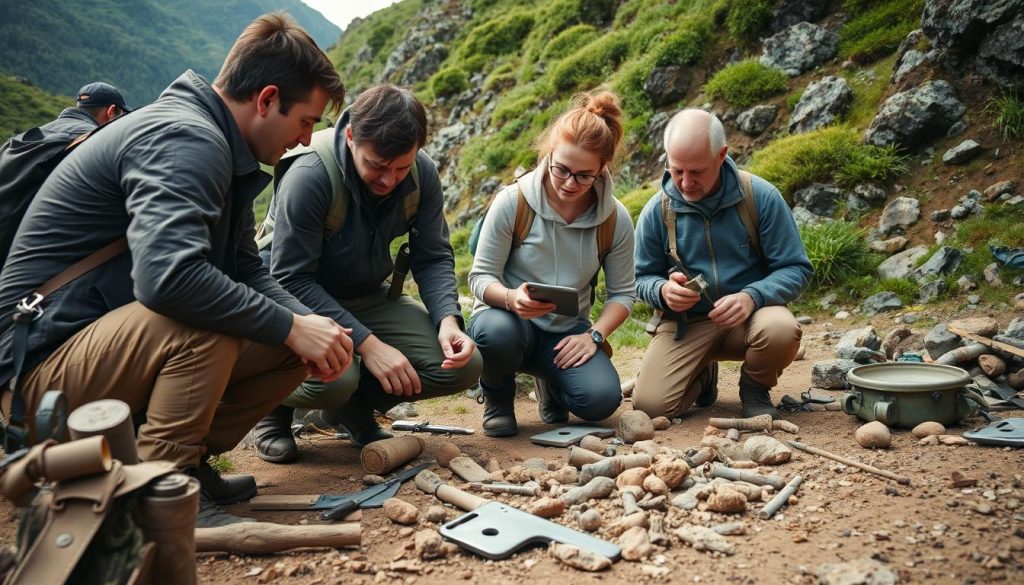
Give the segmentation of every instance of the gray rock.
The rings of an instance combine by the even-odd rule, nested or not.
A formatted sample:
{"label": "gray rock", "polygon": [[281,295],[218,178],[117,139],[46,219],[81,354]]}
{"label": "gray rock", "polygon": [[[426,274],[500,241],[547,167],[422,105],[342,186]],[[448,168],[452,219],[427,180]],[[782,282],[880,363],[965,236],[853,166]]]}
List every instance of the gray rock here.
{"label": "gray rock", "polygon": [[934,0],[926,2],[922,20],[922,29],[934,46],[944,51],[944,58],[955,68],[962,68],[973,62],[979,71],[1001,84],[1021,84],[1020,72],[1024,66],[1024,3],[1020,0]]}
{"label": "gray rock", "polygon": [[943,279],[933,279],[920,284],[918,298],[918,303],[927,303],[937,299],[941,295],[945,293],[948,288],[947,282]]}
{"label": "gray rock", "polygon": [[404,402],[395,406],[388,410],[385,416],[393,420],[400,420],[417,418],[419,415],[414,405],[408,402]]}
{"label": "gray rock", "polygon": [[837,301],[838,295],[834,292],[830,292],[822,296],[819,300],[819,306],[823,309],[829,309],[833,303]]}
{"label": "gray rock", "polygon": [[834,359],[832,360],[826,360],[815,363],[812,367],[811,378],[811,385],[818,388],[829,389],[846,389],[846,374],[853,368],[860,364],[852,360],[844,359]]}
{"label": "gray rock", "polygon": [[811,317],[806,315],[801,315],[796,317],[797,322],[802,325],[807,325],[811,324],[815,320]]}
{"label": "gray rock", "polygon": [[939,323],[932,328],[926,336],[924,341],[926,350],[932,359],[936,359],[942,355],[957,348],[961,345],[960,337],[949,332],[945,323]]}
{"label": "gray rock", "polygon": [[1000,287],[1004,285],[999,275],[1000,271],[1000,264],[994,262],[987,265],[983,270],[983,275],[986,281],[993,287]]}
{"label": "gray rock", "polygon": [[908,239],[902,236],[898,236],[885,240],[877,240],[869,243],[869,248],[873,251],[890,255],[894,254],[903,250],[908,243]]}
{"label": "gray rock", "polygon": [[[1018,13],[1014,19],[995,28],[981,43],[976,59],[978,70],[1003,85],[1015,85],[1019,88],[1024,83],[1021,79],[1021,72],[1024,68],[1024,7],[1018,6]],[[1015,3],[1021,5],[1020,1],[1014,2],[1010,0],[1005,4]]]}
{"label": "gray rock", "polygon": [[883,210],[879,220],[879,229],[883,235],[889,235],[893,233],[901,233],[920,219],[920,203],[915,199],[908,197],[897,197],[890,202]]}
{"label": "gray rock", "polygon": [[950,218],[950,210],[946,209],[940,209],[932,212],[931,211],[930,218],[932,221],[939,222],[944,221]]}
{"label": "gray rock", "polygon": [[969,291],[977,288],[977,285],[970,275],[963,275],[958,278],[957,283],[958,289],[963,292]]}
{"label": "gray rock", "polygon": [[917,246],[894,255],[888,258],[880,264],[877,270],[879,277],[884,279],[889,278],[905,278],[914,270],[917,260],[926,254],[929,249],[925,246]]}
{"label": "gray rock", "polygon": [[436,161],[439,167],[444,167],[450,162],[448,158],[453,151],[455,147],[465,144],[468,139],[470,134],[470,130],[468,126],[460,122],[455,122],[454,124],[441,128],[435,132],[431,140],[424,146],[424,150]]}
{"label": "gray rock", "polygon": [[970,305],[979,305],[981,301],[981,299],[980,295],[974,294],[970,294],[972,295],[968,295],[967,300]]}
{"label": "gray rock", "polygon": [[757,105],[739,114],[737,118],[737,124],[740,130],[746,134],[751,136],[755,136],[759,135],[767,129],[775,119],[778,109],[778,105]]}
{"label": "gray rock", "polygon": [[840,563],[825,563],[819,566],[817,576],[821,585],[894,585],[899,582],[898,575],[881,563],[868,557]]}
{"label": "gray rock", "polygon": [[989,201],[994,201],[1000,198],[1002,195],[1012,193],[1018,188],[1015,182],[1010,180],[1004,180],[993,184],[986,188],[984,192],[985,199]]}
{"label": "gray rock", "polygon": [[947,132],[946,135],[947,138],[954,138],[959,136],[965,132],[968,126],[967,122],[963,118],[952,125]]}
{"label": "gray rock", "polygon": [[956,146],[947,150],[942,157],[942,161],[946,164],[961,164],[967,162],[977,156],[984,150],[982,146],[974,140],[969,139],[963,141]]}
{"label": "gray rock", "polygon": [[1002,334],[1007,337],[1024,340],[1024,318],[1018,317],[1011,321]]}
{"label": "gray rock", "polygon": [[798,205],[791,209],[797,226],[803,226],[814,225],[823,222],[826,218],[819,216],[802,206]]}
{"label": "gray rock", "polygon": [[844,347],[836,349],[835,354],[838,359],[847,359],[855,361],[861,364],[870,363],[876,361],[884,361],[886,358],[884,354],[879,351],[870,349],[865,347]]}
{"label": "gray rock", "polygon": [[944,275],[950,274],[958,268],[963,258],[963,253],[960,249],[944,246],[937,251],[922,265],[910,273],[908,277],[918,282],[923,282]]}
{"label": "gray rock", "polygon": [[864,314],[871,316],[881,312],[893,311],[903,307],[902,302],[896,293],[889,291],[884,291],[872,295],[863,301],[861,307]]}
{"label": "gray rock", "polygon": [[881,347],[881,342],[873,326],[867,326],[850,330],[844,333],[836,343],[836,352],[843,348],[864,347],[873,350],[877,350]]}
{"label": "gray rock", "polygon": [[794,203],[804,207],[816,216],[831,217],[835,214],[838,202],[845,197],[844,191],[836,185],[832,184],[812,183],[812,184],[796,191],[792,195]]}
{"label": "gray rock", "polygon": [[657,112],[649,121],[644,131],[649,143],[658,144],[663,144],[664,140],[664,131],[667,125],[670,120],[670,116],[665,112]]}
{"label": "gray rock", "polygon": [[678,65],[668,65],[670,66],[657,67],[653,69],[643,84],[643,89],[650,98],[655,107],[673,104],[685,97],[689,84],[689,69]]}
{"label": "gray rock", "polygon": [[905,148],[915,148],[934,138],[944,135],[952,124],[961,118],[967,109],[957,98],[954,89],[947,81],[937,80],[924,83],[912,89],[892,95],[885,101],[866,132],[865,139],[867,143],[877,146],[892,144]]}
{"label": "gray rock", "polygon": [[426,80],[438,70],[449,54],[448,47],[441,43],[435,43],[416,53],[415,57],[406,64],[402,73],[398,80],[400,85],[412,85]]}
{"label": "gray rock", "polygon": [[800,22],[768,38],[763,41],[763,52],[759,61],[766,66],[779,68],[791,76],[796,76],[827,61],[836,55],[838,47],[838,38],[836,34],[822,27],[805,22]]}
{"label": "gray rock", "polygon": [[827,0],[782,0],[775,9],[769,30],[780,30],[794,25],[801,22],[813,22],[827,15],[829,3]]}
{"label": "gray rock", "polygon": [[973,214],[979,213],[983,213],[983,208],[976,200],[966,197],[961,199],[960,203],[952,208],[950,211],[950,217],[953,219],[960,220],[965,219]]}
{"label": "gray rock", "polygon": [[923,31],[919,29],[909,33],[897,50],[897,58],[894,64],[891,81],[892,85],[899,85],[921,66],[935,61],[938,55],[938,51],[934,50],[923,51],[918,48],[923,41],[927,42]]}
{"label": "gray rock", "polygon": [[886,199],[886,193],[884,189],[870,184],[859,184],[854,187],[847,197],[847,208],[856,212],[865,211],[874,207],[882,205]]}
{"label": "gray rock", "polygon": [[788,128],[790,133],[799,133],[811,131],[835,123],[845,113],[853,99],[853,92],[845,79],[834,76],[827,76],[808,85],[793,111]]}

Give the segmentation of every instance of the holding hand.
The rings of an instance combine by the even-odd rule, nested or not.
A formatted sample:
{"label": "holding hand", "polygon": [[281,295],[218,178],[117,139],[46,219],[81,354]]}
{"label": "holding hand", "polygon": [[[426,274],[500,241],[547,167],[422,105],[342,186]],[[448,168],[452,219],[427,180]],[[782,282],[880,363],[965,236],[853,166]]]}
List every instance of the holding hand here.
{"label": "holding hand", "polygon": [[530,298],[526,283],[525,282],[515,289],[509,289],[506,295],[506,301],[510,310],[522,318],[527,320],[536,318],[551,312],[556,308],[555,304],[549,302],[534,300]]}
{"label": "holding hand", "polygon": [[383,342],[374,335],[369,335],[358,348],[362,358],[362,363],[379,382],[386,393],[401,396],[412,396],[421,392],[421,383],[417,373],[408,360],[399,350]]}
{"label": "holding hand", "polygon": [[298,355],[308,367],[314,368],[317,373],[336,379],[348,368],[352,361],[353,342],[350,336],[351,330],[343,328],[332,319],[314,314],[300,315],[295,314],[293,318],[292,327],[284,344]]}
{"label": "holding hand", "polygon": [[596,354],[598,347],[589,333],[584,333],[567,336],[560,340],[554,349],[558,352],[555,357],[554,364],[561,369],[566,369],[583,365]]}
{"label": "holding hand", "polygon": [[755,306],[753,298],[747,293],[740,292],[724,296],[715,302],[715,307],[712,311],[708,313],[708,318],[717,325],[724,328],[730,328],[740,324],[747,320],[754,310]]}
{"label": "holding hand", "polygon": [[674,272],[669,275],[668,281],[662,285],[660,292],[662,299],[667,307],[671,310],[677,313],[684,313],[694,306],[700,299],[700,295],[696,292],[684,287],[688,280],[686,276],[680,272]]}
{"label": "holding hand", "polygon": [[448,316],[441,321],[438,336],[438,340],[445,358],[441,367],[445,369],[456,369],[466,365],[471,358],[475,347],[474,341],[458,327],[458,322],[454,316]]}

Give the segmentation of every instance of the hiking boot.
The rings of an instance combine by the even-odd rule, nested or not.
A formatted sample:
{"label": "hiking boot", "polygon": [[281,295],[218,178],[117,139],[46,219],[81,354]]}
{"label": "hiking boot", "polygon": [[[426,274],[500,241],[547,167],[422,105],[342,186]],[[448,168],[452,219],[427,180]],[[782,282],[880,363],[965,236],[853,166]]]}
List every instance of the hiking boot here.
{"label": "hiking boot", "polygon": [[259,457],[265,461],[276,463],[287,463],[294,462],[298,457],[298,448],[291,429],[294,409],[284,405],[280,405],[276,407],[255,425],[253,430],[255,446]]}
{"label": "hiking boot", "polygon": [[696,407],[705,407],[713,405],[716,401],[718,396],[717,382],[718,378],[718,362],[711,362],[700,371],[693,382],[700,385],[701,391],[694,403]]}
{"label": "hiking boot", "polygon": [[771,388],[755,381],[748,375],[744,366],[741,370],[739,385],[739,392],[742,416],[746,418],[767,414],[771,415],[774,420],[780,418],[780,413],[773,404],[770,395]]}
{"label": "hiking boot", "polygon": [[510,437],[518,435],[518,428],[514,412],[514,406],[515,392],[514,388],[510,391],[494,391],[486,388],[481,381],[484,410],[482,425],[484,435],[491,437]]}
{"label": "hiking boot", "polygon": [[206,528],[217,527],[244,522],[254,522],[255,518],[236,516],[225,511],[221,508],[201,490],[199,498],[199,505],[195,524],[196,528]]}
{"label": "hiking boot", "polygon": [[223,475],[211,466],[207,460],[203,460],[197,467],[187,470],[188,473],[199,480],[202,494],[215,504],[222,505],[241,502],[252,498],[258,492],[254,476],[245,474]]}
{"label": "hiking boot", "polygon": [[372,442],[394,437],[393,435],[383,430],[376,421],[373,408],[357,390],[346,404],[336,409],[313,411],[307,418],[308,424],[317,429],[322,429],[324,425],[348,434],[351,446],[360,449]]}
{"label": "hiking boot", "polygon": [[564,423],[568,421],[568,410],[561,405],[551,394],[552,389],[550,383],[545,379],[538,377],[534,377],[535,384],[536,388],[535,393],[537,400],[539,416],[543,423],[554,424]]}

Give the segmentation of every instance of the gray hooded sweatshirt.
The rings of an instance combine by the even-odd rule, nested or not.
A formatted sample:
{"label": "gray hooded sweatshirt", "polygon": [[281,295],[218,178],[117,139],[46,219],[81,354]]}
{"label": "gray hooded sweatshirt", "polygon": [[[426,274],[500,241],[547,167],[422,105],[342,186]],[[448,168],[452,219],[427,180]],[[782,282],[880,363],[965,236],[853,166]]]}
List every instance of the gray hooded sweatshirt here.
{"label": "gray hooded sweatshirt", "polygon": [[[593,186],[597,194],[597,202],[570,224],[549,206],[543,186],[547,176],[547,159],[543,159],[534,170],[524,175],[497,195],[483,221],[477,249],[468,282],[475,298],[474,315],[490,307],[482,300],[485,289],[496,281],[509,288],[518,288],[524,281],[575,288],[578,292],[580,317],[568,317],[550,313],[532,320],[540,329],[551,332],[565,332],[574,328],[591,313],[591,280],[599,269],[596,229],[612,213],[618,213],[612,248],[605,260],[607,303],[618,303],[630,311],[635,298],[634,281],[634,242],[632,221],[626,207],[613,196],[611,176],[606,170]],[[517,184],[522,190],[526,200],[536,215],[522,246],[516,249],[512,247],[513,228],[518,198]]]}

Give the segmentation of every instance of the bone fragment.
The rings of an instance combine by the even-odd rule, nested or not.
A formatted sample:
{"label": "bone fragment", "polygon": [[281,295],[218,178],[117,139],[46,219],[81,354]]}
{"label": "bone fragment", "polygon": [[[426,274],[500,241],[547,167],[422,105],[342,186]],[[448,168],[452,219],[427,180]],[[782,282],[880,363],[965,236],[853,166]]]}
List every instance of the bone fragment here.
{"label": "bone fragment", "polygon": [[619,538],[619,544],[621,548],[622,559],[629,561],[640,561],[648,557],[653,550],[649,537],[647,528],[639,526],[634,526],[623,533]]}
{"label": "bone fragment", "polygon": [[531,481],[524,484],[502,483],[486,483],[474,482],[470,483],[470,487],[479,491],[536,497],[541,495],[541,489],[539,483]]}
{"label": "bone fragment", "polygon": [[574,445],[569,448],[570,452],[568,460],[569,465],[576,468],[581,468],[585,465],[602,461],[607,458],[602,455]]}
{"label": "bone fragment", "polygon": [[686,525],[676,529],[675,534],[684,542],[688,544],[698,551],[708,551],[719,552],[726,555],[733,555],[735,552],[733,545],[720,535],[712,530],[702,526],[690,525]]}
{"label": "bone fragment", "polygon": [[638,486],[642,487],[645,480],[652,472],[650,468],[642,467],[636,467],[625,470],[616,477],[616,485],[621,488],[627,486]]}
{"label": "bone fragment", "polygon": [[573,488],[560,497],[569,506],[586,502],[591,499],[602,499],[608,497],[615,489],[615,481],[609,477],[594,477],[584,485]]}
{"label": "bone fragment", "polygon": [[933,363],[943,365],[954,365],[976,359],[990,351],[988,347],[979,343],[975,343],[966,346],[962,346],[949,351],[935,359]]}
{"label": "bone fragment", "polygon": [[646,529],[648,525],[647,515],[643,510],[620,518],[609,524],[605,532],[612,537],[616,537],[628,530],[635,527],[641,527]]}
{"label": "bone fragment", "polygon": [[728,439],[732,441],[738,441],[740,437],[740,430],[733,428],[727,430],[725,436]]}
{"label": "bone fragment", "polygon": [[600,454],[603,452],[606,447],[605,443],[598,437],[594,435],[585,435],[579,443],[579,447]]}
{"label": "bone fragment", "polygon": [[582,570],[590,572],[602,571],[611,567],[612,563],[610,559],[592,552],[584,550],[572,545],[557,543],[553,543],[549,546],[549,550],[554,557],[566,565]]}
{"label": "bone fragment", "polygon": [[789,501],[790,496],[793,496],[802,482],[802,477],[798,474],[793,477],[764,507],[759,513],[758,517],[763,520],[769,519],[782,507]]}
{"label": "bone fragment", "polygon": [[684,459],[685,463],[692,469],[699,467],[716,458],[716,453],[714,449],[709,447],[702,448],[693,455]]}
{"label": "bone fragment", "polygon": [[716,463],[711,465],[709,477],[743,481],[757,485],[770,485],[780,490],[786,483],[784,479],[775,474],[765,476],[746,470],[739,470],[730,468]]}
{"label": "bone fragment", "polygon": [[642,510],[649,510],[656,509],[663,510],[666,506],[667,500],[667,496],[663,495],[652,497],[647,496],[637,504]]}
{"label": "bone fragment", "polygon": [[581,468],[580,477],[580,482],[589,482],[592,478],[600,476],[609,477],[618,477],[624,470],[639,467],[649,467],[651,464],[651,458],[645,454],[634,454],[613,457],[594,463],[586,464]]}
{"label": "bone fragment", "polygon": [[742,522],[730,522],[721,524],[711,527],[713,531],[721,535],[744,535],[748,533],[748,530],[746,524]]}
{"label": "bone fragment", "polygon": [[653,440],[646,440],[644,441],[639,441],[633,444],[634,453],[645,453],[653,460],[657,454],[658,446]]}
{"label": "bone fragment", "polygon": [[645,491],[654,495],[662,495],[667,496],[670,492],[670,490],[664,481],[655,475],[651,474],[646,477],[643,481],[643,488]]}
{"label": "bone fragment", "polygon": [[649,523],[648,534],[651,544],[668,545],[670,540],[666,528],[665,517],[661,514],[649,514]]}
{"label": "bone fragment", "polygon": [[737,419],[721,418],[711,418],[708,423],[711,426],[721,429],[736,429],[742,431],[767,431],[780,430],[794,434],[799,433],[799,427],[791,422],[782,420],[773,420],[771,415],[764,414],[754,417]]}
{"label": "bone fragment", "polygon": [[636,512],[641,512],[640,508],[637,504],[638,498],[642,497],[644,492],[640,487],[634,486],[628,486],[620,488],[619,493],[624,509],[623,516],[628,516]]}

